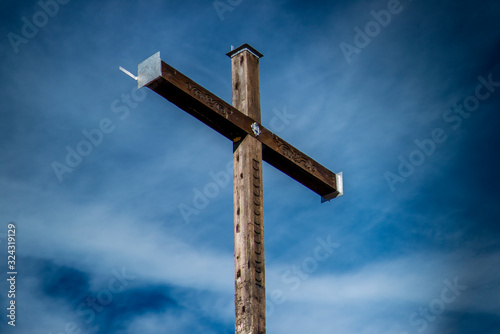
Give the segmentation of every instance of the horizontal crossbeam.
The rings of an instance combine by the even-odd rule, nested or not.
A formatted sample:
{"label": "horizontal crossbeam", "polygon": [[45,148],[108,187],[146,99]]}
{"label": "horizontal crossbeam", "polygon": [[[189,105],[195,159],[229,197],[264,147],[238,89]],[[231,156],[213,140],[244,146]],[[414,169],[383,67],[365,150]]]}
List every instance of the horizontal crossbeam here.
{"label": "horizontal crossbeam", "polygon": [[159,52],[140,64],[138,68],[138,84],[139,88],[146,86],[234,142],[238,142],[247,135],[253,136],[263,144],[263,160],[275,167],[320,195],[323,201],[328,201],[343,194],[342,179],[342,174],[335,174],[300,151],[252,119],[161,60]]}

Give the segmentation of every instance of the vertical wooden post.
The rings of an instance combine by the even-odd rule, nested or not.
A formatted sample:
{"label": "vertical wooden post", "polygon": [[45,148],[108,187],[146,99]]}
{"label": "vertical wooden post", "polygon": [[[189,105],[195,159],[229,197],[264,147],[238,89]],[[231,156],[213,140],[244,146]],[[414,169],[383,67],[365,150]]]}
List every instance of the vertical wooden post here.
{"label": "vertical wooden post", "polygon": [[[235,278],[235,313],[236,317],[235,334],[266,334],[266,329],[265,311],[266,313],[265,294],[264,229],[263,210],[262,153],[262,144],[252,136],[248,135],[234,143],[233,153],[234,173],[233,178],[234,192]],[[233,106],[260,123],[261,119],[260,111],[259,58],[263,56],[250,46],[246,44],[228,53],[232,60]]]}

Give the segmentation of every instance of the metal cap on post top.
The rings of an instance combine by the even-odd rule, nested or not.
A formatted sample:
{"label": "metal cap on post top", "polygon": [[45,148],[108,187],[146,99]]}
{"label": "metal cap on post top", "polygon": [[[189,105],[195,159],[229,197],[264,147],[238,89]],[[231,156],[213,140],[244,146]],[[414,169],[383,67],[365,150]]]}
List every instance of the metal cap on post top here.
{"label": "metal cap on post top", "polygon": [[248,51],[254,55],[258,58],[262,58],[264,55],[248,44],[246,43],[235,49],[231,48],[233,49],[225,55],[229,56],[231,58],[244,51]]}

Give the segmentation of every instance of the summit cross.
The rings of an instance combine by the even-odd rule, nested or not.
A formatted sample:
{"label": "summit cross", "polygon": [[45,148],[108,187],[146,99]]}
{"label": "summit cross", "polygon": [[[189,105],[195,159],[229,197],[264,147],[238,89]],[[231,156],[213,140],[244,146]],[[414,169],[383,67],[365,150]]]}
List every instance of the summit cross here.
{"label": "summit cross", "polygon": [[263,194],[262,165],[263,160],[275,167],[320,195],[323,203],[343,194],[342,173],[336,174],[321,165],[261,125],[259,74],[259,59],[264,56],[249,45],[245,44],[227,53],[232,62],[232,86],[233,106],[230,105],[161,60],[159,52],[138,65],[138,88],[147,87],[157,93],[232,141],[233,147],[234,229],[235,297],[235,334],[266,334],[266,325],[265,270],[264,249]]}

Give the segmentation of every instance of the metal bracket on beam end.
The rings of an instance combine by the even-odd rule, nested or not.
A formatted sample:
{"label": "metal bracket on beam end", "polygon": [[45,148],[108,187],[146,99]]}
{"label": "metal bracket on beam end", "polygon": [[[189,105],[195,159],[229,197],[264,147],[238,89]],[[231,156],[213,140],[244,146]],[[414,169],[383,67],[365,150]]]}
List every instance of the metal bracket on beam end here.
{"label": "metal bracket on beam end", "polygon": [[147,85],[158,78],[162,76],[162,69],[160,56],[160,52],[156,53],[138,65],[138,90],[142,87]]}
{"label": "metal bracket on beam end", "polygon": [[336,191],[332,193],[321,197],[321,203],[324,203],[329,201],[335,198],[339,197],[343,195],[343,174],[344,173],[340,172],[336,174],[336,179],[337,191]]}

